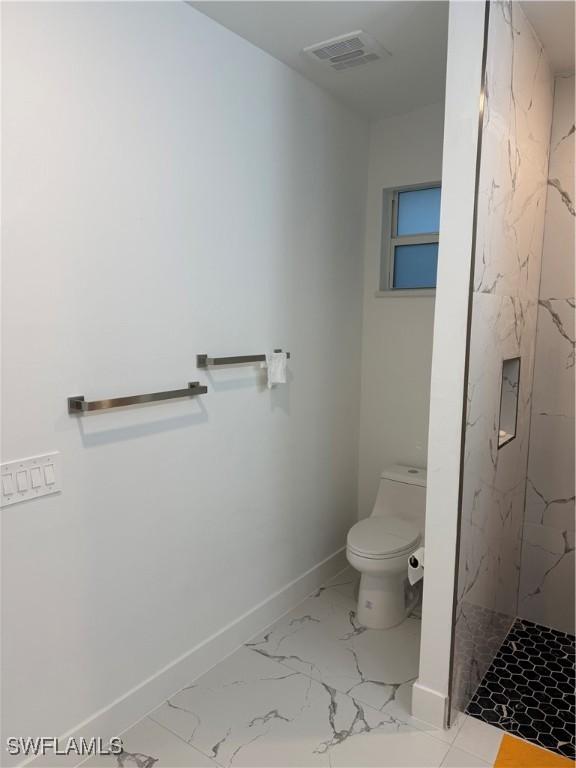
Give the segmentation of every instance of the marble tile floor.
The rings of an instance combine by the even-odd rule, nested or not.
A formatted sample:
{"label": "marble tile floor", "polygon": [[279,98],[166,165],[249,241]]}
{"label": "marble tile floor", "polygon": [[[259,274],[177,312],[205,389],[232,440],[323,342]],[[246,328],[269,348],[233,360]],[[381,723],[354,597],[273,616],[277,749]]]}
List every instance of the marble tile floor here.
{"label": "marble tile floor", "polygon": [[124,752],[116,757],[88,759],[85,766],[135,766],[139,768],[192,768],[199,766],[279,767],[312,768],[316,766],[360,768],[364,766],[426,768],[445,766],[491,766],[503,731],[463,715],[449,731],[438,730],[410,717],[410,691],[418,670],[420,620],[413,615],[397,628],[385,631],[368,630],[358,625],[355,615],[356,574],[348,568],[281,619],[161,705],[123,734]]}

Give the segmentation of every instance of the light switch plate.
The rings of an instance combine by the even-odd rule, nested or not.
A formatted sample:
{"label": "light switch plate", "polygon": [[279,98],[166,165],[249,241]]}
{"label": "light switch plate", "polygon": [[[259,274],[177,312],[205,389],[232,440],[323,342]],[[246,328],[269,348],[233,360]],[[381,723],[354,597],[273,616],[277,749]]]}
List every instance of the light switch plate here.
{"label": "light switch plate", "polygon": [[0,469],[2,480],[0,485],[1,495],[1,507],[7,507],[20,502],[60,492],[61,486],[60,453],[57,452],[1,464]]}

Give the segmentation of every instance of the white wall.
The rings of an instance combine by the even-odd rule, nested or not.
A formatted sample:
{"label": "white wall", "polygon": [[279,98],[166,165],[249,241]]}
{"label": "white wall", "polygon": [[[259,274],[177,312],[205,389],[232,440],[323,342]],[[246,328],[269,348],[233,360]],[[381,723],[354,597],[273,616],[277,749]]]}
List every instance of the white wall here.
{"label": "white wall", "polygon": [[362,349],[362,383],[359,478],[359,515],[370,515],[375,498],[381,471],[387,464],[398,462],[426,466],[426,461],[434,307],[434,296],[398,297],[378,297],[380,274],[383,188],[439,181],[442,171],[443,105],[437,104],[396,117],[381,120],[371,124],[366,224]]}
{"label": "white wall", "polygon": [[457,542],[458,503],[468,308],[473,228],[474,197],[484,21],[484,2],[450,2],[444,141],[443,145],[441,223],[431,382],[426,513],[426,575],[424,583],[419,677],[413,689],[412,711],[416,717],[442,727],[446,721],[449,684],[454,580]]}
{"label": "white wall", "polygon": [[[363,124],[298,75],[182,3],[3,4],[3,461],[55,450],[62,452],[64,493],[3,511],[3,688],[5,728],[9,734],[61,734],[116,699],[344,545],[346,532],[356,517],[362,263],[367,136]],[[88,399],[182,387],[196,377],[210,386],[206,397],[80,418],[66,414],[66,397],[83,393]],[[194,356],[264,352],[277,346],[292,351],[289,386],[268,393],[255,367],[198,373]]]}

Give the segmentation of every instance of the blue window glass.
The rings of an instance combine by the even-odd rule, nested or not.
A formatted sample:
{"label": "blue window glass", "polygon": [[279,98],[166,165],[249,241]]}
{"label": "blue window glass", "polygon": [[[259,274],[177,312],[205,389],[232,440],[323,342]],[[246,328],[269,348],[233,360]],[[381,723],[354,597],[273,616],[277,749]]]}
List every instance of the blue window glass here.
{"label": "blue window glass", "polygon": [[397,235],[401,236],[428,233],[439,233],[441,187],[429,188],[403,191],[398,193]]}
{"label": "blue window glass", "polygon": [[397,245],[394,250],[394,266],[393,287],[398,289],[427,288],[434,288],[436,284],[437,263],[438,255],[438,243],[428,243],[424,244]]}

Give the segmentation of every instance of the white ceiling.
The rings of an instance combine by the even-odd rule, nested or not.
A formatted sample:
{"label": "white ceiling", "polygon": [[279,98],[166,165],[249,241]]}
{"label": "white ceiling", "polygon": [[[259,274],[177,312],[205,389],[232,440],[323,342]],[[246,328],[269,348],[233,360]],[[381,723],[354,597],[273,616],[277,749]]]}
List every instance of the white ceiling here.
{"label": "white ceiling", "polygon": [[[278,59],[328,91],[353,109],[371,118],[401,114],[421,106],[443,101],[444,95],[447,37],[448,3],[431,0],[412,1],[364,0],[343,1],[317,0],[301,2],[279,1],[234,1],[222,0],[218,2],[193,2],[189,4]],[[335,72],[324,68],[301,53],[303,47],[356,30],[363,30],[379,41],[392,55],[358,68]]]}
{"label": "white ceiling", "polygon": [[555,74],[574,72],[575,62],[574,50],[575,46],[575,3],[571,0],[523,0],[522,7],[536,32],[547,53],[552,68]]}
{"label": "white ceiling", "polygon": [[[297,2],[290,0],[191,0],[189,4],[237,34],[270,54],[329,92],[353,109],[370,118],[384,117],[407,112],[418,107],[442,101],[444,96],[447,38],[448,3],[442,0],[308,0]],[[571,0],[522,0],[522,6],[545,48],[554,73],[574,72],[575,1]],[[338,72],[323,68],[302,53],[303,47],[356,30],[363,30],[378,40],[392,55],[368,65]]]}

